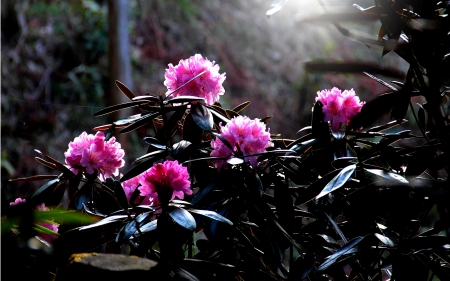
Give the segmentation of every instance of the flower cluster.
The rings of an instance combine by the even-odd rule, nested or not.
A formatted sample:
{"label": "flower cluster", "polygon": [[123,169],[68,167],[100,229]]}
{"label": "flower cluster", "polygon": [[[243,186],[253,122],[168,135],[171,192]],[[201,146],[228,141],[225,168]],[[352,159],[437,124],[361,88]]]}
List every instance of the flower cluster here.
{"label": "flower cluster", "polygon": [[325,115],[325,122],[331,121],[332,129],[333,131],[337,131],[342,123],[348,125],[350,121],[361,109],[364,103],[365,102],[360,102],[359,97],[355,95],[354,89],[342,91],[334,86],[331,90],[324,90],[317,92],[316,102],[319,101],[323,104],[322,110]]}
{"label": "flower cluster", "polygon": [[116,142],[114,137],[105,142],[105,137],[103,132],[97,132],[95,136],[94,135],[83,132],[80,136],[75,138],[74,141],[69,143],[69,148],[65,153],[65,162],[76,175],[80,170],[84,168],[88,174],[93,174],[95,169],[98,173],[102,181],[103,181],[112,175],[119,176],[119,171],[118,169],[124,166],[124,151],[121,147],[120,143]]}
{"label": "flower cluster", "polygon": [[[58,233],[59,229],[58,227],[59,225],[53,222],[49,221],[41,221],[43,222],[39,222],[35,223],[37,224],[52,231],[56,233]],[[57,240],[57,236],[45,233],[39,232],[38,231],[38,236],[42,238],[45,242],[52,243],[56,238]],[[26,201],[26,199],[18,198],[16,198],[14,202],[10,202],[10,206],[15,206],[19,204],[27,202]],[[41,205],[36,206],[36,210],[41,211],[47,211],[51,210],[49,208],[45,206],[45,203],[39,204]]]}
{"label": "flower cluster", "polygon": [[219,75],[219,65],[216,65],[214,61],[212,62],[198,54],[197,54],[185,60],[180,60],[179,64],[174,67],[171,63],[165,73],[165,80],[164,84],[168,90],[167,95],[199,74],[204,71],[207,71],[171,95],[174,97],[179,96],[194,96],[204,98],[207,105],[213,104],[219,100],[220,95],[223,95],[225,91],[222,85],[225,79],[225,73]]}
{"label": "flower cluster", "polygon": [[147,196],[154,199],[152,200],[158,199],[162,202],[170,199],[174,199],[176,195],[179,199],[184,199],[184,194],[191,195],[193,192],[190,187],[189,174],[186,167],[183,166],[176,161],[167,160],[163,163],[159,163],[154,165],[145,172],[138,176],[140,185],[142,186],[138,187],[141,196]]}
{"label": "flower cluster", "polygon": [[[211,146],[213,149],[210,156],[225,158],[229,158],[236,154],[240,151],[244,157],[247,156],[244,160],[250,162],[253,167],[257,167],[257,156],[248,156],[254,154],[264,152],[267,147],[273,146],[273,144],[270,140],[270,129],[266,130],[266,125],[258,119],[253,120],[246,116],[238,116],[231,119],[224,127],[220,122],[220,132],[222,137],[230,144],[233,149],[232,150],[218,138],[211,141]],[[216,160],[216,165],[219,170],[225,164],[225,160]]]}

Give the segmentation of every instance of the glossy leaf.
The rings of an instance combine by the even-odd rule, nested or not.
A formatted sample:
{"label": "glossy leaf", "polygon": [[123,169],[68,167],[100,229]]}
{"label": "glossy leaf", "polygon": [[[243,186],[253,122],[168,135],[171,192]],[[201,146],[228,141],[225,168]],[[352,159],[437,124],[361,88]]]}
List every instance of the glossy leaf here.
{"label": "glossy leaf", "polygon": [[55,186],[56,185],[60,182],[60,179],[58,178],[51,180],[46,183],[39,188],[39,189],[35,191],[31,197],[31,199],[36,198],[48,189]]}
{"label": "glossy leaf", "polygon": [[248,106],[251,102],[249,101],[247,101],[233,108],[232,111],[237,112],[235,113],[239,113],[247,107],[248,107]]}
{"label": "glossy leaf", "polygon": [[200,189],[194,196],[191,201],[192,204],[195,205],[200,202],[201,199],[206,195],[213,189],[218,185],[218,182],[213,182],[211,183],[205,187]]}
{"label": "glossy leaf", "polygon": [[139,215],[131,221],[124,225],[118,233],[115,239],[116,243],[122,244],[126,242],[137,230],[139,228],[148,220],[149,214],[150,213],[144,213]]}
{"label": "glossy leaf", "polygon": [[17,178],[8,180],[12,182],[23,181],[34,181],[39,180],[54,179],[59,176],[55,175],[37,175],[35,176],[28,177],[22,178]]}
{"label": "glossy leaf", "polygon": [[192,209],[187,209],[189,212],[199,214],[208,217],[212,219],[226,223],[230,225],[234,225],[233,224],[230,220],[219,214],[213,211],[206,210]]}
{"label": "glossy leaf", "polygon": [[389,238],[384,235],[377,233],[373,234],[384,244],[389,247],[392,248],[395,246],[395,243]]}
{"label": "glossy leaf", "polygon": [[197,125],[202,129],[206,131],[211,131],[214,127],[213,117],[209,109],[204,105],[200,103],[196,103],[191,105],[191,110],[190,110],[192,117]]}
{"label": "glossy leaf", "polygon": [[298,256],[292,265],[291,265],[287,281],[297,281],[304,280],[312,270],[314,267],[316,257],[313,251],[309,250],[304,256],[305,257],[299,256]]}
{"label": "glossy leaf", "polygon": [[348,253],[364,238],[360,236],[358,236],[353,239],[347,243],[338,250],[335,252],[324,261],[316,270],[316,272],[324,271],[325,270],[335,263],[339,258]]}
{"label": "glossy leaf", "polygon": [[78,228],[80,231],[89,229],[112,223],[120,221],[124,221],[123,220],[128,218],[130,216],[126,215],[114,215],[105,218],[92,224],[84,226]]}
{"label": "glossy leaf", "polygon": [[126,86],[121,82],[117,80],[115,82],[116,85],[125,96],[130,100],[132,100],[135,96],[133,92]]}
{"label": "glossy leaf", "polygon": [[345,184],[350,178],[354,172],[356,168],[355,164],[348,166],[341,170],[325,187],[319,194],[316,198],[317,199],[318,199],[335,190],[339,188]]}
{"label": "glossy leaf", "polygon": [[158,139],[151,137],[146,137],[142,140],[148,144],[158,149],[164,150],[166,149],[166,145],[165,145],[158,140]]}
{"label": "glossy leaf", "polygon": [[408,184],[409,182],[407,179],[402,176],[392,172],[388,172],[380,169],[365,169],[365,171],[367,171],[371,173],[386,179],[395,183]]}
{"label": "glossy leaf", "polygon": [[[163,153],[159,154],[154,158],[150,158],[142,162],[141,162],[132,168],[127,172],[126,172],[120,180],[120,182],[123,182],[130,179],[135,177],[144,172],[148,169],[153,166],[153,165],[156,160],[156,158],[161,156],[162,154]],[[157,159],[159,160],[161,158]]]}
{"label": "glossy leaf", "polygon": [[151,113],[144,115],[133,123],[122,129],[119,133],[124,133],[132,131],[146,124],[151,121],[155,118],[161,114],[158,112],[154,113]]}
{"label": "glossy leaf", "polygon": [[94,116],[100,116],[108,114],[119,110],[136,106],[147,103],[149,102],[145,100],[143,101],[135,101],[119,104],[118,104],[105,108],[94,113]]}
{"label": "glossy leaf", "polygon": [[191,231],[195,230],[197,226],[194,217],[187,211],[181,208],[173,207],[168,211],[168,213],[176,223],[185,228]]}
{"label": "glossy leaf", "polygon": [[204,98],[202,98],[194,96],[180,96],[168,99],[167,99],[163,102],[168,103],[177,103],[194,102],[204,102]]}

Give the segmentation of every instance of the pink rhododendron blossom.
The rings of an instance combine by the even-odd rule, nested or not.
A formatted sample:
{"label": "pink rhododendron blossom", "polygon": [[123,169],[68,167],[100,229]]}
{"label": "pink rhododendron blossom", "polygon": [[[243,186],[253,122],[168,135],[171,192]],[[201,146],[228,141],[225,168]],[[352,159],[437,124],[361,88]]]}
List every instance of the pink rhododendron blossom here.
{"label": "pink rhododendron blossom", "polygon": [[[135,177],[123,182],[122,181],[122,185],[128,201],[129,202],[134,192],[139,185],[139,177]],[[146,196],[143,200],[138,195],[134,202],[136,204],[148,205],[152,205],[153,203],[153,198]]]}
{"label": "pink rhododendron blossom", "polygon": [[[60,225],[50,221],[44,221],[42,222],[37,222],[35,223],[52,231],[58,233],[58,226]],[[49,243],[52,243],[57,237],[56,235],[46,234],[47,233],[38,232],[37,235],[38,236]],[[10,206],[14,206],[26,202],[26,199],[18,198],[16,198],[14,202],[10,202]],[[49,208],[45,206],[45,203],[41,203],[41,204],[36,206],[36,210],[41,211],[47,211],[51,210]]]}
{"label": "pink rhododendron blossom", "polygon": [[[190,187],[189,174],[186,167],[183,166],[176,161],[167,160],[163,163],[159,163],[154,165],[145,172],[138,176],[139,178],[140,187],[138,187],[141,196],[148,196],[158,200],[159,194],[169,192],[173,200],[175,196],[181,199],[184,199],[184,194],[191,195],[192,191]],[[159,198],[162,202],[163,199]]]}
{"label": "pink rhododendron blossom", "polygon": [[342,123],[348,125],[351,119],[358,113],[359,113],[364,103],[365,102],[360,102],[360,98],[356,96],[353,89],[342,91],[334,86],[331,90],[324,90],[317,92],[316,102],[319,101],[323,104],[322,110],[325,116],[324,121],[327,122],[331,121],[332,129],[333,131],[337,131]]}
{"label": "pink rhododendron blossom", "polygon": [[10,206],[15,206],[21,203],[25,203],[26,201],[26,199],[18,198],[16,198],[14,202],[10,202]]}
{"label": "pink rhododendron blossom", "polygon": [[[234,150],[229,149],[218,137],[210,142],[213,149],[210,156],[225,158],[230,158],[235,155],[240,151],[245,156],[264,152],[268,146],[272,148],[273,144],[270,140],[270,129],[266,129],[266,125],[258,119],[253,120],[246,116],[238,116],[231,119],[224,127],[220,122],[220,130],[221,136],[226,139]],[[253,167],[257,167],[257,156],[251,156],[249,157],[245,157],[245,161],[248,161]],[[216,165],[219,170],[225,164],[226,160],[216,160]]]}
{"label": "pink rhododendron blossom", "polygon": [[172,94],[172,97],[181,96],[194,96],[204,98],[207,105],[213,104],[219,100],[220,95],[223,95],[225,91],[222,85],[225,79],[225,73],[219,74],[219,65],[216,65],[214,61],[210,62],[207,58],[203,58],[199,53],[185,60],[180,60],[179,64],[175,66],[169,63],[168,68],[165,73],[165,80],[164,84],[168,90],[167,95],[197,75],[206,70],[206,72],[189,83],[176,92]]}
{"label": "pink rhododendron blossom", "polygon": [[97,132],[95,136],[94,135],[83,132],[80,136],[75,138],[74,141],[69,143],[69,148],[65,153],[65,159],[66,163],[74,173],[79,173],[80,169],[85,168],[86,172],[90,174],[94,174],[94,170],[98,171],[99,177],[103,181],[112,175],[119,176],[119,171],[118,169],[124,166],[124,151],[121,147],[120,143],[116,142],[114,136],[105,142],[105,136],[103,132]]}

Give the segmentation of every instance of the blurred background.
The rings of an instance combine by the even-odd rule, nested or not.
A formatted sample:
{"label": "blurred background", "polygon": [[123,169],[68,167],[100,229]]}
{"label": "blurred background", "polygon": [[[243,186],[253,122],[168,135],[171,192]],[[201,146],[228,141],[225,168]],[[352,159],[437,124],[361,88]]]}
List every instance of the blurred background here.
{"label": "blurred background", "polygon": [[[133,90],[136,95],[165,93],[164,74],[169,63],[176,65],[181,60],[198,53],[220,65],[220,72],[226,72],[225,95],[219,100],[225,108],[231,108],[245,101],[251,101],[250,106],[242,112],[252,118],[274,117],[267,122],[272,134],[281,134],[282,138],[295,139],[297,130],[310,124],[310,115],[317,91],[334,87],[355,90],[362,100],[369,100],[385,92],[385,88],[363,74],[345,74],[312,72],[305,68],[305,63],[316,60],[343,62],[347,61],[368,62],[405,73],[408,67],[396,54],[390,53],[382,57],[382,47],[361,43],[343,35],[328,21],[306,21],[326,11],[336,11],[343,8],[354,10],[353,2],[365,8],[374,4],[372,0],[301,0],[277,1],[285,6],[269,18],[266,14],[274,0],[207,0],[99,0],[95,1],[81,0],[60,1],[56,0],[3,0],[1,4],[1,131],[2,203],[9,202],[17,197],[27,197],[45,182],[8,182],[10,178],[24,177],[40,174],[56,174],[34,161],[35,148],[63,163],[68,143],[82,132],[95,133],[92,128],[109,123],[108,116],[92,117],[95,112],[111,104],[118,103],[122,96],[110,82],[117,79]],[[126,166],[122,169],[123,174],[135,158],[145,153],[147,148],[142,138],[150,134],[145,127],[125,135],[123,146],[126,152]],[[360,22],[348,21],[340,24],[358,34],[376,39],[380,23],[367,21]],[[127,116],[139,112],[129,111]]]}

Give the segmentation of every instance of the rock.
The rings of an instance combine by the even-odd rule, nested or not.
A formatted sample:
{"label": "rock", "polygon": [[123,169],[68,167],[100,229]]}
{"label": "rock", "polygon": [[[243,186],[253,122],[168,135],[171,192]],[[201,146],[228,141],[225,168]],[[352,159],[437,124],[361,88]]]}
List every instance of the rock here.
{"label": "rock", "polygon": [[66,266],[58,268],[54,281],[65,281],[78,280],[89,281],[108,280],[108,278],[112,278],[112,280],[130,280],[130,278],[136,280],[149,280],[151,275],[149,271],[157,265],[155,261],[134,256],[128,256],[117,254],[87,253],[79,253],[71,255]]}

